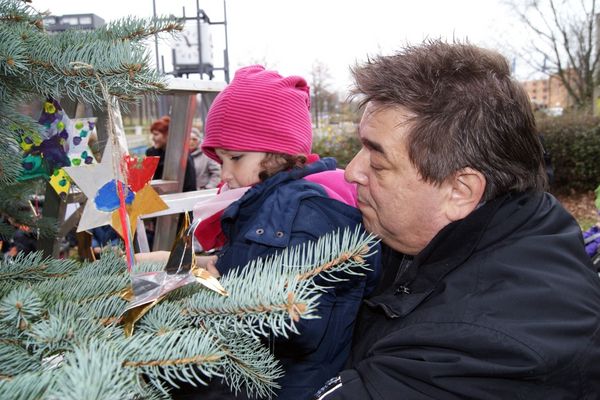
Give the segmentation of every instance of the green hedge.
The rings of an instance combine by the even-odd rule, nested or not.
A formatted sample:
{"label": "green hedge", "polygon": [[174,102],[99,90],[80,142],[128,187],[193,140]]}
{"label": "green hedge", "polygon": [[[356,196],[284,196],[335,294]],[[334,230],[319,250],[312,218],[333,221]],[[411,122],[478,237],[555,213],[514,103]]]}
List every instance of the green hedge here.
{"label": "green hedge", "polygon": [[[588,191],[593,190],[600,184],[600,119],[583,115],[570,114],[560,117],[547,117],[542,115],[538,116],[537,121],[539,132],[543,134],[546,147],[550,154],[554,171],[554,182],[549,190],[558,193],[572,191]],[[360,149],[361,145],[354,129],[342,129],[335,125],[324,128],[313,140],[313,151],[323,157],[331,156],[337,158],[339,168],[344,168]]]}
{"label": "green hedge", "polygon": [[554,182],[550,189],[554,192],[577,191],[585,191],[594,190],[600,182],[600,164],[598,160],[600,153],[600,119],[581,115],[568,115],[557,118],[537,118],[539,132],[543,134],[546,147],[550,154],[554,171]]}
{"label": "green hedge", "polygon": [[361,144],[355,132],[348,132],[336,127],[326,127],[323,133],[318,134],[313,140],[313,152],[319,154],[320,157],[332,157],[336,158],[339,168],[345,168],[354,156],[361,148]]}

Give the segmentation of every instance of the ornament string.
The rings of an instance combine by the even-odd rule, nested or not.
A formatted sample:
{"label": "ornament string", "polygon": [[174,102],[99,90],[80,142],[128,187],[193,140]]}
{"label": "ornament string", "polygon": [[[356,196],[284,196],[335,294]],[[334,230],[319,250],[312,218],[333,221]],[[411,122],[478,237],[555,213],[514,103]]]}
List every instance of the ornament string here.
{"label": "ornament string", "polygon": [[102,80],[91,65],[79,62],[71,63],[75,70],[84,69],[93,74],[98,80],[106,105],[106,109],[108,118],[107,129],[108,137],[112,144],[113,158],[113,169],[115,176],[116,193],[118,194],[119,202],[119,214],[125,249],[128,272],[131,274],[134,262],[132,239],[129,217],[126,208],[125,195],[125,191],[127,187],[127,167],[117,136],[114,131],[114,125],[115,123],[113,115],[114,111],[113,104],[113,100]]}

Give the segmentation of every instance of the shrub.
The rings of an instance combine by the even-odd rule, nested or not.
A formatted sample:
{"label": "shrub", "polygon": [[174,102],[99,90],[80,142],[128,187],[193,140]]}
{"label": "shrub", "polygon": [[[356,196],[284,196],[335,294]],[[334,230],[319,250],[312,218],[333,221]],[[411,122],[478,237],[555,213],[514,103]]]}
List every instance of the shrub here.
{"label": "shrub", "polygon": [[361,149],[361,144],[355,132],[355,125],[352,123],[352,127],[347,126],[345,130],[342,126],[329,126],[324,128],[322,132],[317,132],[313,141],[313,151],[323,157],[332,157],[336,158],[339,168],[345,168],[354,156]]}
{"label": "shrub", "polygon": [[[574,191],[593,191],[598,185],[600,181],[600,162],[596,162],[600,155],[600,118],[578,114],[567,114],[560,117],[550,117],[539,115],[537,121],[539,132],[543,134],[546,148],[550,155],[554,171],[554,181],[550,189],[554,193],[562,193]],[[323,157],[333,157],[337,159],[339,168],[344,168],[361,148],[361,144],[355,132],[356,124],[347,125],[331,125],[323,128],[320,132],[316,132],[313,142],[313,151]]]}
{"label": "shrub", "polygon": [[554,182],[551,188],[552,192],[579,191],[588,191],[593,190],[597,187],[600,180],[600,164],[596,161],[600,153],[600,119],[584,115],[570,114],[562,117],[552,118],[538,118],[538,124],[539,132],[543,134],[546,147],[550,154],[554,170]]}

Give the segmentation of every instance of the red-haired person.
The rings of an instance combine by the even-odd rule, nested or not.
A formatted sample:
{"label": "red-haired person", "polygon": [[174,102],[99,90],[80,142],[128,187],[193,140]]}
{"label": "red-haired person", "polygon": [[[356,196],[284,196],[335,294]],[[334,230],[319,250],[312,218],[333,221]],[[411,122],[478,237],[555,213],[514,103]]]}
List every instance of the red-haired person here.
{"label": "red-haired person", "polygon": [[[159,156],[160,158],[158,165],[155,171],[153,179],[162,179],[163,173],[167,142],[169,131],[169,126],[171,119],[169,116],[163,116],[152,123],[150,129],[152,137],[153,146],[148,148],[145,152],[146,156]],[[196,191],[196,177],[192,158],[188,155],[182,188],[182,192]],[[147,237],[149,245],[152,246],[155,232],[155,228],[156,218],[145,220]],[[181,146],[186,145],[182,143]]]}
{"label": "red-haired person", "polygon": [[[159,156],[160,160],[154,175],[154,179],[162,179],[165,155],[169,131],[169,126],[171,119],[169,116],[164,116],[153,122],[150,128],[153,144],[154,145],[146,150],[146,156]],[[182,191],[184,192],[196,190],[196,181],[193,160],[188,155],[188,161],[186,167]]]}

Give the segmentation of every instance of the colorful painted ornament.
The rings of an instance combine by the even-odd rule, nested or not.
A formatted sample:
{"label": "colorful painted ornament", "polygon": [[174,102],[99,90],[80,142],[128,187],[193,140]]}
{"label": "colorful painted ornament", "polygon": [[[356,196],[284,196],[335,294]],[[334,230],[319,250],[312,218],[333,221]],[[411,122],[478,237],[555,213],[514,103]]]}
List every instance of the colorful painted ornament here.
{"label": "colorful painted ornament", "polygon": [[23,172],[20,180],[26,180],[41,177],[46,178],[59,196],[64,198],[69,191],[71,182],[69,176],[62,171],[63,167],[91,164],[95,162],[89,144],[89,139],[96,134],[95,129],[95,118],[69,119],[57,100],[48,100],[44,102],[42,112],[38,121],[42,125],[41,136],[36,132],[18,132],[20,140],[19,144],[25,154],[22,162]]}
{"label": "colorful painted ornament", "polygon": [[124,166],[132,165],[124,171],[127,178],[127,186],[124,185],[124,180],[120,173],[115,174],[115,169],[113,145],[110,141],[106,147],[101,162],[97,164],[81,167],[68,167],[64,169],[88,198],[77,231],[84,231],[99,226],[110,224],[121,236],[125,237],[122,227],[120,213],[120,203],[117,182],[121,187],[124,197],[131,234],[135,233],[136,221],[138,216],[163,210],[169,208],[149,184],[158,163],[158,157],[137,158],[125,155]]}

